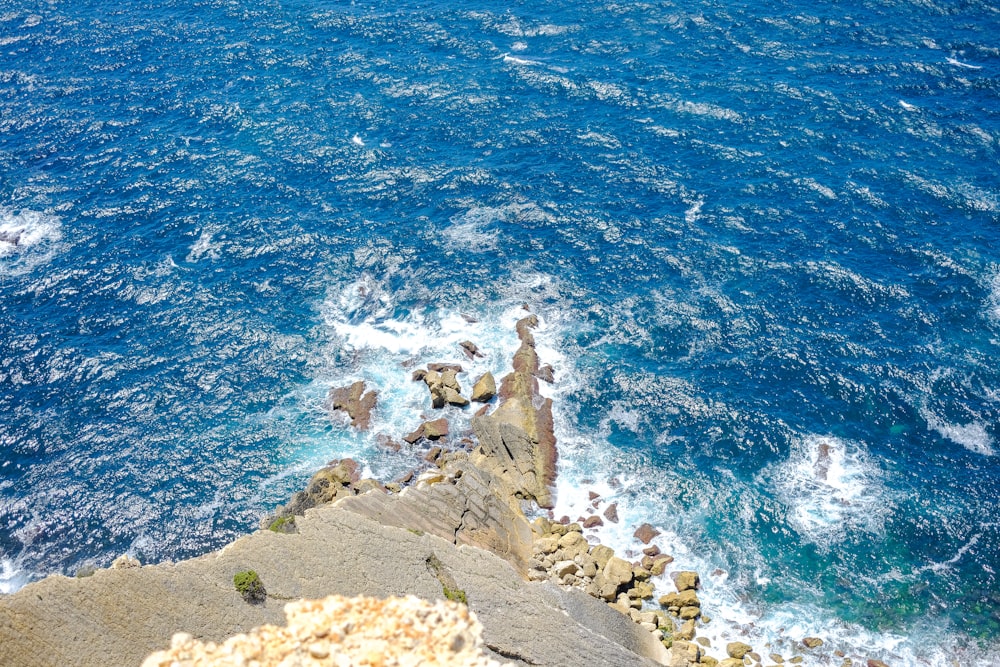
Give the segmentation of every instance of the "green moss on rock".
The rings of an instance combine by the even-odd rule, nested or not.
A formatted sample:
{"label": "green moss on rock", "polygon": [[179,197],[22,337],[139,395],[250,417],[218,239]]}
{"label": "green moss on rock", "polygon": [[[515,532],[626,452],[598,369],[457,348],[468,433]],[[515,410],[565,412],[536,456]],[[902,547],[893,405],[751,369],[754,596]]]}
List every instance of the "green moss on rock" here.
{"label": "green moss on rock", "polygon": [[262,603],[266,600],[267,594],[259,575],[254,570],[245,570],[234,575],[233,580],[235,588],[241,595],[245,601],[251,604],[258,604]]}

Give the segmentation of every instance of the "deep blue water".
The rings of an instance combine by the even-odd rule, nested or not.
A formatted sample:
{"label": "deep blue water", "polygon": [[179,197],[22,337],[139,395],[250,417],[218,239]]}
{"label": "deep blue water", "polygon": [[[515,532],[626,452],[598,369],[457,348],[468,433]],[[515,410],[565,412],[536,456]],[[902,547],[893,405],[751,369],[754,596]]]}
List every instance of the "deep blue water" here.
{"label": "deep blue water", "polygon": [[364,378],[383,392],[374,433],[407,433],[425,401],[401,365],[458,356],[457,342],[472,337],[490,354],[478,370],[502,370],[514,343],[511,325],[524,302],[543,316],[540,342],[554,364],[562,462],[557,513],[582,513],[589,487],[618,502],[622,520],[599,537],[627,550],[635,523],[651,521],[680,565],[702,570],[717,635],[780,643],[779,635],[818,634],[850,655],[888,658],[891,664],[994,664],[1000,627],[1000,469],[1000,9],[986,2],[568,3],[258,1],[60,3],[8,0],[0,6],[0,552],[3,590],[131,553],[147,563],[191,557],[245,534],[328,458],[357,455],[383,476],[405,470],[419,454],[393,454],[330,419],[321,405],[329,385]]}

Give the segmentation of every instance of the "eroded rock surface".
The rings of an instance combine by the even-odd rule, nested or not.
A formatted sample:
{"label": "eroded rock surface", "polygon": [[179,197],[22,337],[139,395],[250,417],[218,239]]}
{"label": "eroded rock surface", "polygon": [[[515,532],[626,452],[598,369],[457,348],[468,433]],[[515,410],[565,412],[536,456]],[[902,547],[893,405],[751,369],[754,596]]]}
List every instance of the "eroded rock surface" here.
{"label": "eroded rock surface", "polygon": [[378,664],[387,667],[418,665],[429,667],[502,667],[500,663],[487,653],[482,638],[482,627],[475,615],[464,604],[448,601],[431,602],[411,596],[386,598],[330,596],[320,600],[302,600],[285,605],[286,626],[263,625],[245,634],[238,634],[219,644],[197,640],[187,633],[174,634],[170,649],[153,653],[142,663],[142,667],[195,667],[206,665],[217,667],[242,667],[250,663],[263,667],[284,667],[290,664],[324,666],[370,664],[372,656],[378,656]]}

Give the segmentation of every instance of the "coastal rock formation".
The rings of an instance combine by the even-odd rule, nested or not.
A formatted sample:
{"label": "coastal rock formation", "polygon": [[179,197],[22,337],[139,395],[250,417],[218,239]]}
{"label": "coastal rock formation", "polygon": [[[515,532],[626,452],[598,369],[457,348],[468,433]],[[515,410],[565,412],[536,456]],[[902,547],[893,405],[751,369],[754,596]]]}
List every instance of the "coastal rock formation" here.
{"label": "coastal rock formation", "polygon": [[373,390],[365,391],[365,381],[358,381],[348,386],[331,388],[328,395],[327,404],[330,411],[339,410],[346,412],[351,421],[351,425],[362,431],[369,429],[371,418],[371,414],[377,403],[377,393]]}
{"label": "coastal rock formation", "polygon": [[485,372],[474,384],[471,395],[471,401],[485,403],[490,401],[497,394],[497,389],[494,377],[491,372]]}
{"label": "coastal rock formation", "polygon": [[539,365],[532,329],[538,326],[537,316],[532,315],[517,321],[516,328],[521,344],[513,359],[513,371],[503,378],[499,393],[501,403],[491,414],[475,416],[472,420],[472,426],[480,445],[474,453],[473,460],[475,464],[505,480],[513,490],[516,497],[534,500],[542,508],[551,508],[555,505],[550,489],[556,475],[557,452],[552,417],[552,401],[539,395],[536,375]]}
{"label": "coastal rock formation", "polygon": [[[507,561],[486,550],[461,546],[419,530],[385,525],[345,507],[351,498],[311,509],[297,519],[299,533],[285,534],[262,530],[242,538],[217,551],[187,561],[121,569],[103,569],[84,579],[51,576],[0,599],[0,663],[22,667],[138,665],[150,653],[168,645],[175,632],[186,632],[204,641],[219,642],[263,624],[282,624],[284,602],[298,598],[317,599],[332,595],[385,597],[411,594],[429,600],[446,598],[440,578],[428,568],[428,558],[435,557],[483,624],[483,641],[493,657],[519,665],[579,666],[584,664],[651,665],[667,662],[664,648],[651,634],[604,603],[576,589],[525,581]],[[252,569],[266,585],[268,597],[263,604],[247,604],[233,585],[233,575]]]}
{"label": "coastal rock formation", "polygon": [[174,634],[170,649],[153,653],[142,663],[142,667],[193,667],[210,664],[216,667],[236,667],[252,663],[262,667],[275,667],[297,664],[322,666],[368,664],[372,655],[377,655],[379,664],[387,667],[419,664],[428,667],[502,667],[500,663],[486,653],[482,637],[482,626],[464,604],[447,601],[430,602],[411,596],[382,599],[361,596],[350,598],[335,595],[319,600],[303,600],[285,605],[286,627],[265,625],[231,637],[221,644],[197,640],[187,633]]}

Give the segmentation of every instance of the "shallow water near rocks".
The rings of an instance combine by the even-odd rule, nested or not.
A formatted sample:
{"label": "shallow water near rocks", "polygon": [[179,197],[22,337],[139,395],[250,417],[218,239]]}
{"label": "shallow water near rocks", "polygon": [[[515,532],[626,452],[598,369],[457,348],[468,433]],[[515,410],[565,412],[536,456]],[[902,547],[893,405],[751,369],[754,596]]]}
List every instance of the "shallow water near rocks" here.
{"label": "shallow water near rocks", "polygon": [[[0,448],[0,592],[47,574],[106,564],[126,551],[147,563],[191,557],[245,534],[329,459],[354,455],[374,474],[390,478],[411,468],[422,453],[381,448],[377,436],[408,434],[430,410],[425,389],[408,374],[427,361],[463,361],[458,342],[472,340],[487,353],[459,376],[464,388],[487,369],[502,374],[518,341],[512,327],[525,303],[541,316],[539,354],[552,365],[561,461],[556,516],[584,517],[617,502],[618,518],[591,534],[621,551],[638,550],[633,528],[648,521],[679,567],[700,570],[713,643],[740,638],[791,658],[802,636],[824,637],[825,663],[835,650],[896,664],[995,665],[1000,624],[997,426],[1000,421],[1000,50],[1000,17],[989,3],[803,2],[754,7],[723,2],[641,5],[589,2],[568,5],[284,2],[65,3],[12,3],[0,12]],[[323,405],[329,387],[360,379],[378,388],[381,397],[371,434],[357,434],[329,417]],[[468,415],[450,408],[457,432]]]}

